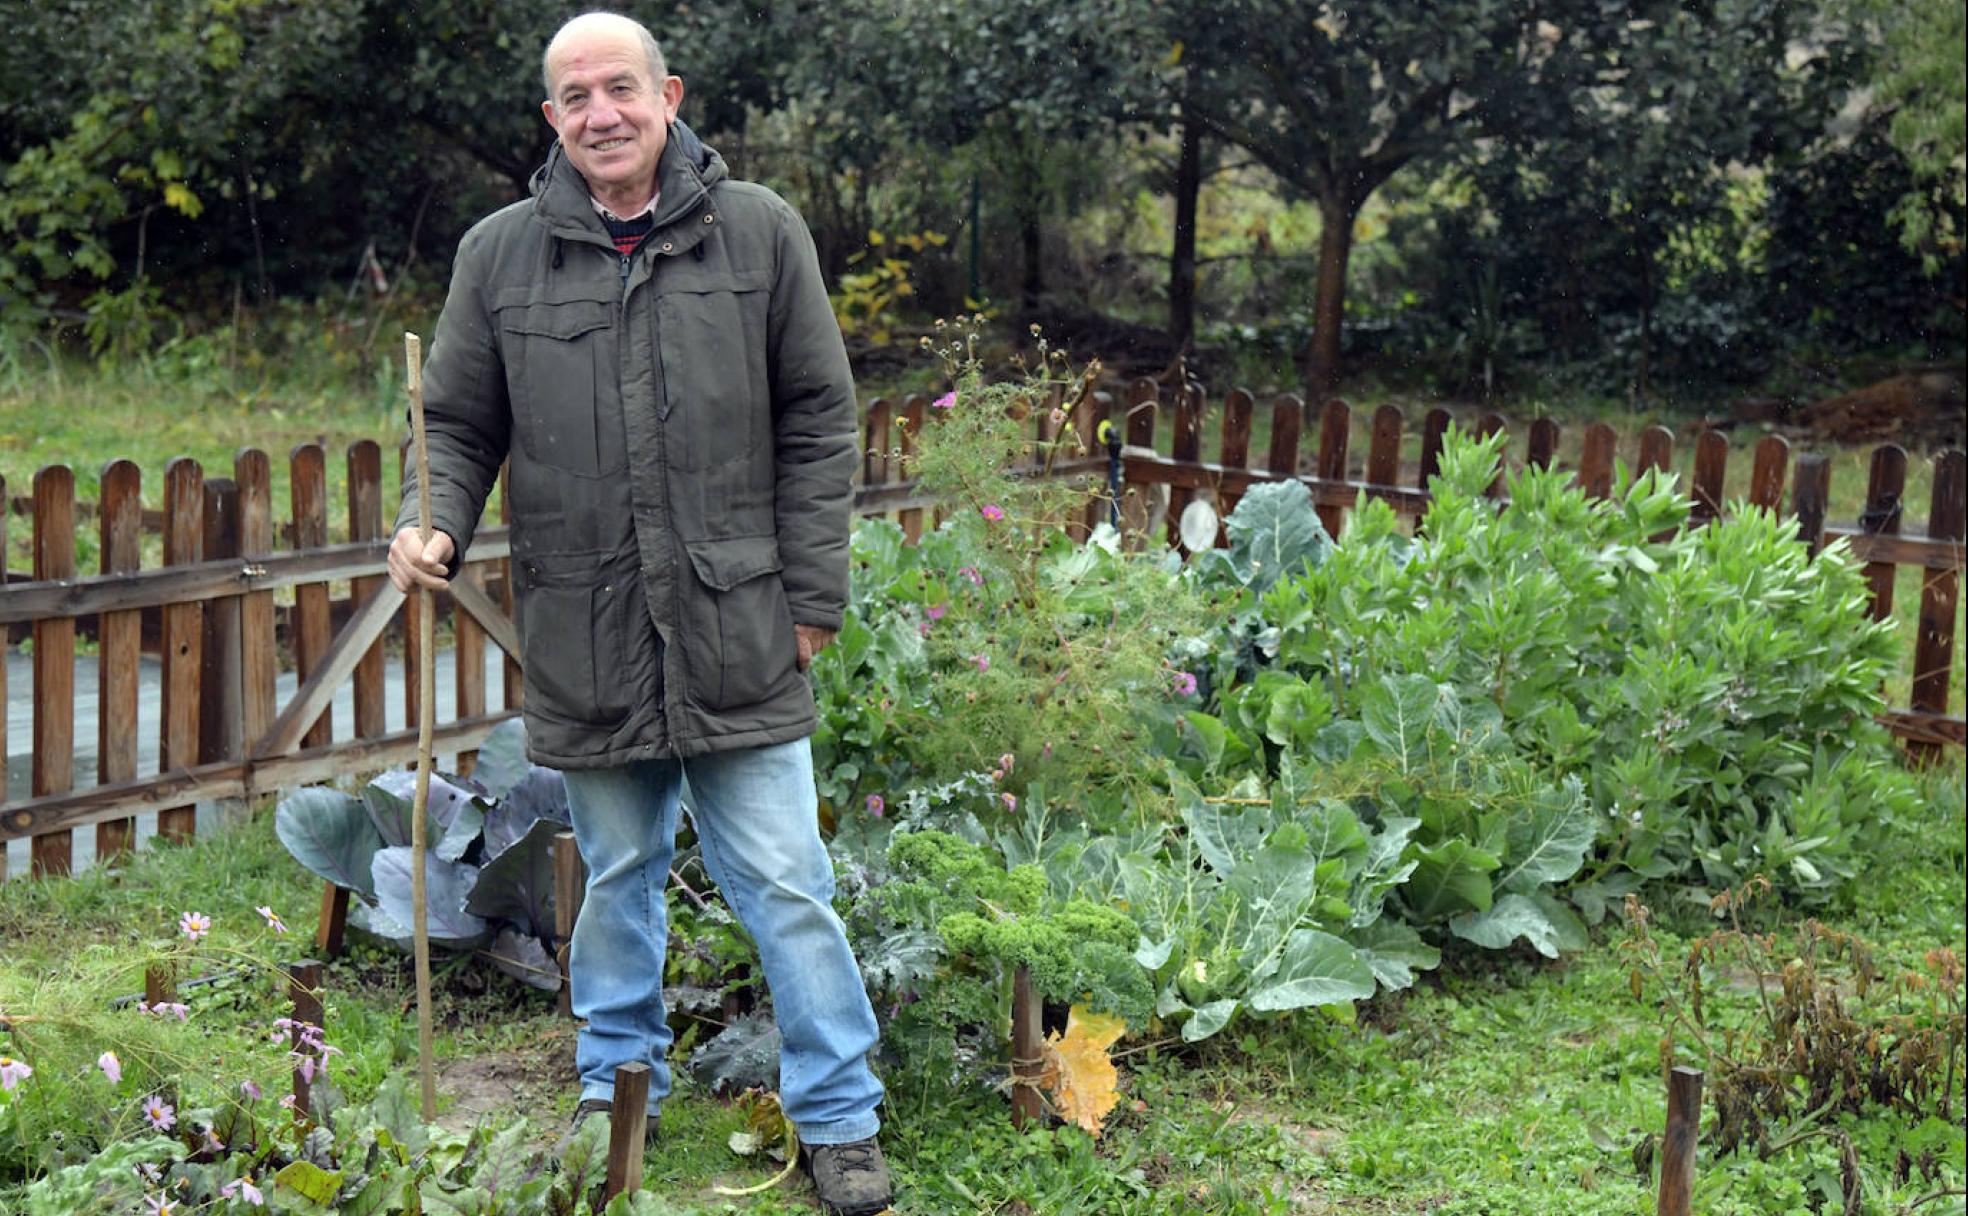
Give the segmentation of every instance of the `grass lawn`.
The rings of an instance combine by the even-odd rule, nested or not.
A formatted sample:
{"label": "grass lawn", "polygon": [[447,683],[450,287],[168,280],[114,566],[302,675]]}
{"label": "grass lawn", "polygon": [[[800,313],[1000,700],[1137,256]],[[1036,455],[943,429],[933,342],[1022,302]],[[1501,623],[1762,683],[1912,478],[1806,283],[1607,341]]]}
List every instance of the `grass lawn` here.
{"label": "grass lawn", "polygon": [[[1662,1033],[1655,991],[1632,997],[1622,931],[1609,920],[1586,951],[1552,963],[1530,954],[1451,959],[1412,991],[1363,1006],[1357,1023],[1312,1012],[1243,1027],[1195,1049],[1156,1035],[1122,1044],[1123,1100],[1098,1142],[1076,1129],[1012,1131],[1005,1097],[989,1088],[890,1076],[885,1138],[907,1213],[1517,1214],[1637,1216],[1653,1211],[1652,1184],[1634,1168],[1634,1146],[1663,1126]],[[319,887],[283,853],[264,814],[237,829],[68,880],[0,883],[0,1009],[76,1008],[138,989],[145,944],[169,941],[182,910],[210,912],[221,930],[249,932],[264,957],[305,951]],[[573,1107],[571,1025],[553,1013],[553,1000],[472,963],[439,964],[436,1006],[444,1123],[526,1116],[548,1145]],[[1919,968],[1927,950],[1963,951],[1963,782],[1959,766],[1927,778],[1925,820],[1883,825],[1881,852],[1844,901],[1815,913],[1869,940],[1888,976]],[[778,1168],[733,1156],[726,1142],[743,1124],[737,1108],[697,1090],[679,1070],[679,1088],[665,1108],[662,1144],[647,1158],[646,1185],[686,1212],[775,1214],[813,1211],[809,1189],[796,1181],[748,1198],[724,1198],[713,1187],[757,1185]],[[327,969],[327,1034],[344,1052],[335,1080],[353,1100],[415,1065],[408,959],[361,942]],[[267,1023],[286,1011],[266,980],[248,979],[185,992],[190,1022],[142,1029],[176,1043],[180,1104],[251,1075],[270,1095],[286,1088],[283,1048],[264,1044]],[[1750,1151],[1719,1160],[1703,1145],[1695,1210],[1717,1216],[1840,1210],[1820,1203],[1837,1184],[1838,1148],[1815,1138],[1764,1161]],[[1887,1115],[1840,1121],[1858,1149],[1868,1213],[1960,1211],[1960,1061],[1955,1064],[1952,1161],[1933,1179],[1894,1177],[1907,1128]],[[1663,889],[1647,893],[1667,955],[1712,926],[1707,911]],[[1716,984],[1710,1018],[1746,1016],[1754,997]],[[293,936],[275,940],[251,910],[263,902],[286,914]],[[11,1211],[16,1178],[0,1182],[0,1211]],[[1795,924],[1801,912],[1771,910],[1772,922]],[[87,1112],[79,1081],[68,1100]]]}

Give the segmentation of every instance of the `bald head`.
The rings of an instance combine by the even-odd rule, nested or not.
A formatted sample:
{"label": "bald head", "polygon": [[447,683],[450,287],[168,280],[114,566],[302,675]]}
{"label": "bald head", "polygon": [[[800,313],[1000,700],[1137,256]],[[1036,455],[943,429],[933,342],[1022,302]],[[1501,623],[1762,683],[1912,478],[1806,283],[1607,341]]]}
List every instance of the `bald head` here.
{"label": "bald head", "polygon": [[632,39],[639,43],[647,59],[651,80],[660,82],[668,75],[665,61],[657,41],[646,27],[631,18],[610,12],[594,11],[574,17],[564,24],[549,42],[542,59],[542,82],[547,98],[551,100],[554,94],[556,65],[562,54],[570,45],[582,39],[594,36],[615,39]]}

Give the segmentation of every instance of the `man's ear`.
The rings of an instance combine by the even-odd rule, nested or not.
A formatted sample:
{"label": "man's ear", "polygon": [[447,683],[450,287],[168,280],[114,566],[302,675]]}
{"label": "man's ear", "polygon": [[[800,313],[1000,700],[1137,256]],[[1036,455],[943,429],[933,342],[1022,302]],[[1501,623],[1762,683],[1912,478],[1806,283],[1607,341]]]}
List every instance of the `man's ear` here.
{"label": "man's ear", "polygon": [[547,124],[557,132],[558,128],[554,106],[551,100],[544,100],[542,104],[542,112]]}
{"label": "man's ear", "polygon": [[684,83],[680,77],[673,75],[665,77],[659,89],[670,120],[674,120],[679,112],[684,93]]}

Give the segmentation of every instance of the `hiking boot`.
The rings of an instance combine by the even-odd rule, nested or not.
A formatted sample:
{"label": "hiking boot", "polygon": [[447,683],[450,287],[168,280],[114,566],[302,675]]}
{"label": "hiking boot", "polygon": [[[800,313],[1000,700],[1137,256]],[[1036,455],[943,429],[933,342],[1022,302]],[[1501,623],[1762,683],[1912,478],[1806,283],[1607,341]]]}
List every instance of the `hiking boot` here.
{"label": "hiking boot", "polygon": [[811,1179],[824,1210],[831,1216],[875,1216],[889,1209],[893,1196],[889,1172],[876,1139],[870,1138],[839,1145],[800,1145],[799,1164]]}
{"label": "hiking boot", "polygon": [[[581,1130],[589,1118],[599,1115],[606,1124],[612,1109],[612,1103],[609,1099],[591,1098],[581,1100],[576,1107],[568,1128],[560,1143],[560,1154],[564,1155],[566,1148]],[[645,1133],[645,1147],[653,1146],[659,1140],[660,1126],[660,1115],[649,1115],[646,1120]]]}

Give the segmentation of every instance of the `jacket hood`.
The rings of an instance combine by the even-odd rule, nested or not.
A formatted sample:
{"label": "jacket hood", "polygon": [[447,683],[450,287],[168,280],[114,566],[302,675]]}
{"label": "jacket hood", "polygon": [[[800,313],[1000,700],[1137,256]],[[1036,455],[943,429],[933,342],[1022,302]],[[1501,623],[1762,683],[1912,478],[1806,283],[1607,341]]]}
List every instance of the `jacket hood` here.
{"label": "jacket hood", "polygon": [[[660,229],[684,214],[696,211],[708,189],[727,178],[729,169],[717,151],[705,143],[682,120],[674,120],[669,127],[666,145],[657,165],[659,193],[655,222]],[[534,173],[530,182],[535,218],[560,235],[573,237],[585,234],[607,243],[607,236],[592,206],[592,193],[587,183],[567,159],[562,145],[556,140],[545,163]]]}

